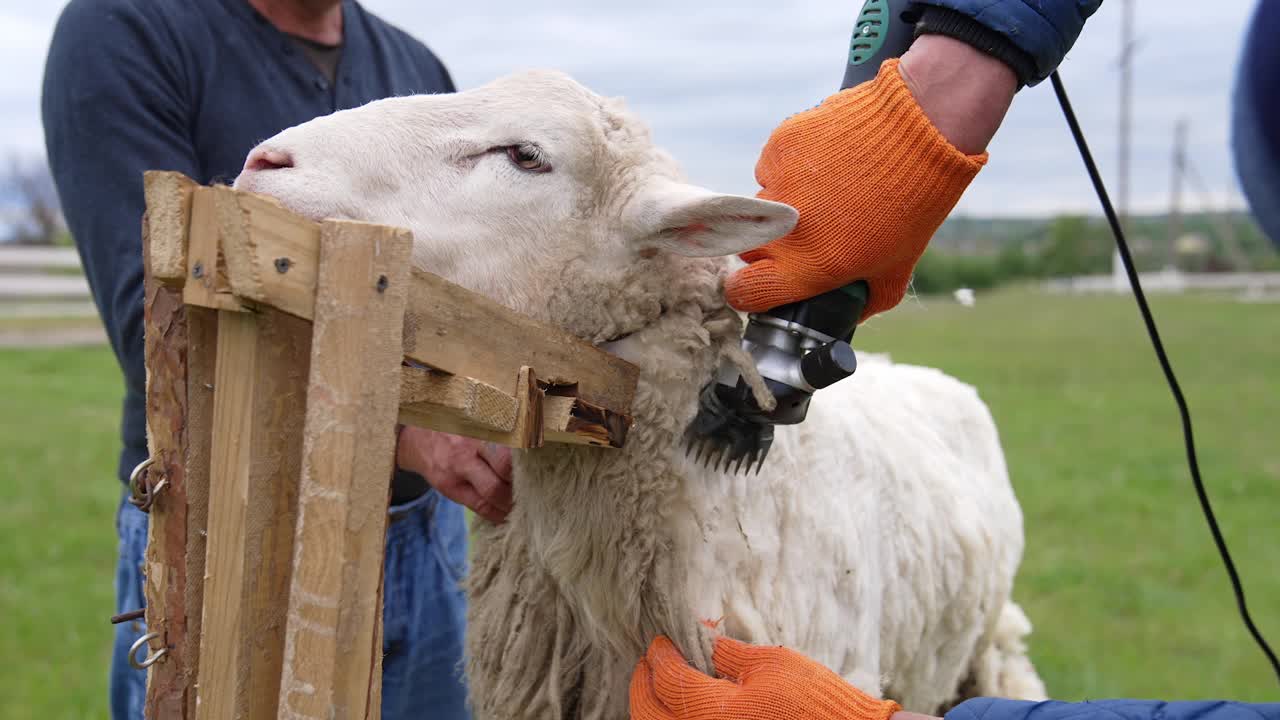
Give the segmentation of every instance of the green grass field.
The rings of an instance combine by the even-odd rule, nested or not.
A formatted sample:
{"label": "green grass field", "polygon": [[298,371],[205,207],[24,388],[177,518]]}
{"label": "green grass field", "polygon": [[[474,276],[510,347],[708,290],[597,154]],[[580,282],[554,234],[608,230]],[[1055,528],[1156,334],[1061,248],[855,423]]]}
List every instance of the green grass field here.
{"label": "green grass field", "polygon": [[[997,418],[1025,516],[1027,546],[1016,596],[1035,624],[1031,652],[1053,695],[1067,700],[1122,696],[1178,698],[1228,697],[1256,701],[1280,699],[1280,692],[1236,616],[1233,600],[1194,498],[1183,458],[1177,417],[1129,298],[1065,298],[1014,290],[980,298],[969,310],[944,299],[914,300],[859,330],[857,347],[890,353],[898,361],[935,365],[978,387]],[[0,618],[0,718],[103,718],[115,551],[113,514],[120,492],[113,478],[121,387],[110,352],[103,350],[0,351]],[[1156,298],[1155,307],[1195,415],[1203,468],[1219,517],[1245,578],[1255,618],[1280,643],[1280,394],[1280,305],[1248,305],[1217,297]]]}
{"label": "green grass field", "polygon": [[[967,309],[945,299],[907,300],[897,311],[860,329],[857,346],[890,353],[897,361],[933,365],[977,386],[997,420],[1024,516],[1027,545],[1015,596],[1035,625],[1030,650],[1052,696],[1070,700],[1110,697],[1280,699],[1280,687],[1238,619],[1229,586],[1193,493],[1175,409],[1131,297],[1057,297],[1006,290]],[[1241,304],[1224,296],[1154,297],[1152,304],[1193,414],[1202,471],[1222,527],[1243,576],[1254,617],[1275,644],[1280,642],[1280,357],[1280,304]]]}
{"label": "green grass field", "polygon": [[0,718],[107,718],[106,683],[111,631],[107,620],[114,611],[113,581],[116,553],[114,514],[121,487],[114,477],[122,385],[109,349],[0,350],[0,618],[0,654],[9,659],[0,666]]}

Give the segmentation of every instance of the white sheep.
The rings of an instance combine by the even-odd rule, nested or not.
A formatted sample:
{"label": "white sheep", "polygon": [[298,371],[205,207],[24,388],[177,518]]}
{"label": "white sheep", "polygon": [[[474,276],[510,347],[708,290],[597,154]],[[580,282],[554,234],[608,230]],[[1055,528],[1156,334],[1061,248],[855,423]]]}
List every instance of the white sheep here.
{"label": "white sheep", "polygon": [[341,217],[410,227],[415,236],[414,263],[618,353],[641,367],[632,431],[623,450],[562,446],[517,453],[514,465],[515,508],[504,525],[478,527],[469,581],[468,674],[478,718],[626,717],[627,678],[653,636],[667,633],[698,668],[711,671],[708,620],[743,641],[786,645],[819,660],[864,690],[899,699],[907,709],[935,713],[965,694],[1043,697],[1044,691],[1022,644],[1031,627],[1010,596],[1023,545],[1021,518],[992,418],[972,388],[934,370],[866,359],[853,377],[817,394],[803,425],[778,427],[773,449],[759,475],[727,475],[686,460],[679,436],[695,412],[697,392],[742,334],[741,318],[722,299],[722,281],[733,255],[787,233],[797,218],[793,208],[753,198],[720,194],[686,184],[673,160],[652,145],[647,128],[614,100],[601,98],[562,74],[538,71],[511,76],[463,93],[386,99],[287,129],[252,151],[236,186],[272,195],[310,217]]}

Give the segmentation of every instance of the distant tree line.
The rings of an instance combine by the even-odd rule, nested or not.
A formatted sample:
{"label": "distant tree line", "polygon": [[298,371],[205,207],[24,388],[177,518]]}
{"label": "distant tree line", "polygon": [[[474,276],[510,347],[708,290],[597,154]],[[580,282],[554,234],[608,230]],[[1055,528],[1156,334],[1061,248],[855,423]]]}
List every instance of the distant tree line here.
{"label": "distant tree line", "polygon": [[14,154],[9,157],[5,167],[0,173],[0,232],[0,241],[26,245],[42,245],[69,244],[65,223],[54,183],[44,157],[26,157]]}
{"label": "distant tree line", "polygon": [[[1036,279],[1110,273],[1115,244],[1109,228],[1104,219],[1070,214],[1046,220],[985,220],[961,217],[944,225],[917,266],[912,287],[921,294],[950,292],[958,288],[986,289],[1005,283]],[[1127,221],[1126,235],[1140,272],[1171,267],[1186,271],[1211,272],[1280,270],[1280,259],[1273,246],[1245,212],[1201,213],[1183,216],[1177,224],[1177,237],[1170,238],[1170,222],[1167,216],[1139,216]]]}

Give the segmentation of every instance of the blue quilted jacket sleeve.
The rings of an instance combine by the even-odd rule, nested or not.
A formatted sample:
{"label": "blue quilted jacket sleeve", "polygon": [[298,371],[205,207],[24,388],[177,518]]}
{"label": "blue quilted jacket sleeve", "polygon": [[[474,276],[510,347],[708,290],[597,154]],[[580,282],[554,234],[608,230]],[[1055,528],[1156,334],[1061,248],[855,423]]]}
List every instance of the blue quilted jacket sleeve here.
{"label": "blue quilted jacket sleeve", "polygon": [[1101,6],[1102,0],[924,0],[921,4],[949,9],[966,16],[1006,39],[1030,58],[1034,68],[1028,76],[1021,79],[1029,85],[1035,85],[1047,78],[1062,61],[1079,36],[1086,21]]}
{"label": "blue quilted jacket sleeve", "polygon": [[1255,704],[1227,701],[1197,701],[1169,702],[1150,700],[1118,699],[1074,703],[1053,701],[1037,702],[987,698],[976,698],[961,703],[947,713],[944,720],[1280,720],[1280,704]]}
{"label": "blue quilted jacket sleeve", "polygon": [[1265,234],[1280,248],[1280,116],[1280,45],[1274,41],[1280,32],[1280,0],[1262,0],[1256,7],[1246,35],[1244,48],[1235,72],[1231,118],[1231,144],[1237,173],[1253,214]]}

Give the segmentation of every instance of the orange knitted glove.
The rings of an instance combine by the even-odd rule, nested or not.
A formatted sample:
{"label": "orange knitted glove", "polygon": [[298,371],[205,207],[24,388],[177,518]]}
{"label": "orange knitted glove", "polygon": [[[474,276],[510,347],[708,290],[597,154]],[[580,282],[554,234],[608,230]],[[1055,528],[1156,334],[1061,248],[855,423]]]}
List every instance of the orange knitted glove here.
{"label": "orange knitted glove", "polygon": [[872,698],[850,685],[829,669],[791,650],[780,647],[750,645],[721,636],[717,638],[712,661],[723,678],[713,679],[691,667],[666,636],[659,636],[653,642],[633,673],[630,689],[631,720],[886,720],[902,708],[898,703]]}
{"label": "orange knitted glove", "polygon": [[762,188],[757,197],[789,204],[800,212],[798,223],[790,234],[740,255],[749,265],[726,279],[726,298],[737,310],[755,312],[806,299],[860,279],[868,280],[870,295],[862,320],[895,306],[903,297],[913,270],[926,245],[988,158],[987,152],[972,157],[957,150],[932,125],[900,75],[897,58],[883,62],[876,78],[831,96],[815,108],[790,117],[773,132],[758,161],[755,175]]}

